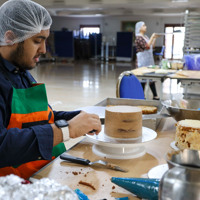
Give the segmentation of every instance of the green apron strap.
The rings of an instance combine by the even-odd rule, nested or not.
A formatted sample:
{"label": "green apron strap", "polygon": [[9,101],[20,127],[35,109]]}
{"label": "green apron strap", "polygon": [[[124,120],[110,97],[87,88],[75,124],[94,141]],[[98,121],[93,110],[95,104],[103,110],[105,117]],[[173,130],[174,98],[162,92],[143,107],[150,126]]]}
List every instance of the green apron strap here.
{"label": "green apron strap", "polygon": [[58,157],[60,155],[66,151],[66,149],[64,143],[61,143],[53,147],[52,156]]}

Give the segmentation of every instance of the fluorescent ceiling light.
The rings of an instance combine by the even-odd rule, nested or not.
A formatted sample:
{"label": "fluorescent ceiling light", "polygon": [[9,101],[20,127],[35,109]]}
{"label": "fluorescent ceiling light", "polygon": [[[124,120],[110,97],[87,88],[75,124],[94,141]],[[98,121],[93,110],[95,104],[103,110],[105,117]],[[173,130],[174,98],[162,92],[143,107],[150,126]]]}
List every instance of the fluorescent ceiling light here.
{"label": "fluorescent ceiling light", "polygon": [[178,3],[182,3],[190,1],[188,0],[172,0],[172,2]]}

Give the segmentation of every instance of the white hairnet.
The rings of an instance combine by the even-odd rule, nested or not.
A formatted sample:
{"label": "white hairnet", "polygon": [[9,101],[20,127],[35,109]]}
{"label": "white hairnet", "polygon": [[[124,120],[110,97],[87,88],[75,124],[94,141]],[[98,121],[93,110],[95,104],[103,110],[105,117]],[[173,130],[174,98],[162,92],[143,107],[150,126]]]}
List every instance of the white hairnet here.
{"label": "white hairnet", "polygon": [[145,23],[142,21],[140,21],[136,23],[135,28],[135,34],[137,37],[140,33],[140,30],[141,28]]}
{"label": "white hairnet", "polygon": [[48,12],[45,8],[38,4],[30,0],[9,0],[3,4],[0,8],[0,46],[6,46],[21,42],[41,32],[41,30],[45,30],[50,29],[51,23],[52,25],[52,20]]}

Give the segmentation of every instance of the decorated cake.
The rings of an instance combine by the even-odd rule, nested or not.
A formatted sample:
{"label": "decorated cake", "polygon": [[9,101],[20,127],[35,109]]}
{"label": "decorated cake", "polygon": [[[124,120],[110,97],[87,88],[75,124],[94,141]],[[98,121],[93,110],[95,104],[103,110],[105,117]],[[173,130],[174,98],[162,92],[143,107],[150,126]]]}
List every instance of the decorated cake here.
{"label": "decorated cake", "polygon": [[184,149],[189,149],[200,150],[200,120],[196,120],[186,119],[184,120],[180,120],[182,121],[177,122],[176,127],[176,134],[175,139],[176,145],[179,149],[183,150]]}
{"label": "decorated cake", "polygon": [[142,112],[141,108],[133,106],[110,106],[112,107],[107,107],[105,111],[105,134],[110,137],[117,138],[125,138],[123,139],[130,138],[140,138],[142,135]]}

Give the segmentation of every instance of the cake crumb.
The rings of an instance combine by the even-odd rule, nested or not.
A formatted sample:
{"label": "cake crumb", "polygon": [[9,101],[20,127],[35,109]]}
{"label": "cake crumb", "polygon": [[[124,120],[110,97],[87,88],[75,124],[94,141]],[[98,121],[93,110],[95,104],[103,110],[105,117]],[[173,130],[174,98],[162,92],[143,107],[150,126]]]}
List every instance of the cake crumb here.
{"label": "cake crumb", "polygon": [[96,190],[94,186],[90,183],[82,181],[78,181],[80,182],[78,183],[89,187],[93,189],[94,190]]}

